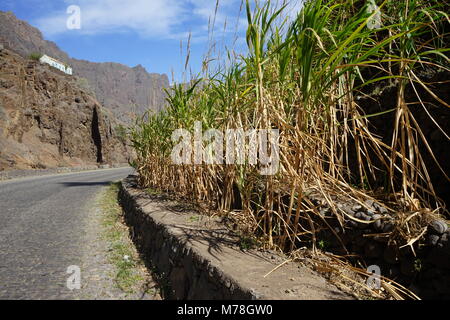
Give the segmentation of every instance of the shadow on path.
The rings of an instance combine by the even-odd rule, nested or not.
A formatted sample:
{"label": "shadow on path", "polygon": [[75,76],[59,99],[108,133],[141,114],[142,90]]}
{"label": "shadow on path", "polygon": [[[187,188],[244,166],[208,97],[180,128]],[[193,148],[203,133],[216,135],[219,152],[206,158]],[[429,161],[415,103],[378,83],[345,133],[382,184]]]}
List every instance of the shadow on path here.
{"label": "shadow on path", "polygon": [[103,181],[99,182],[67,182],[57,183],[68,187],[74,187],[93,186],[109,186],[114,181]]}

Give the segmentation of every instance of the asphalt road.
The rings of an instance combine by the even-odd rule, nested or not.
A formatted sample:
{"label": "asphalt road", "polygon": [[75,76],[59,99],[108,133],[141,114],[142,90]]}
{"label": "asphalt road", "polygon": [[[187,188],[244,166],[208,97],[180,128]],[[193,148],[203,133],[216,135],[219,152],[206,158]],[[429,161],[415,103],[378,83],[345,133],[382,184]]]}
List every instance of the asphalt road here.
{"label": "asphalt road", "polygon": [[29,178],[0,182],[0,299],[72,299],[76,293],[67,288],[67,280],[70,275],[66,272],[69,266],[78,266],[82,264],[83,249],[87,245],[82,241],[86,231],[86,224],[96,196],[103,187],[107,186],[112,182],[122,179],[134,171],[130,168],[123,168]]}

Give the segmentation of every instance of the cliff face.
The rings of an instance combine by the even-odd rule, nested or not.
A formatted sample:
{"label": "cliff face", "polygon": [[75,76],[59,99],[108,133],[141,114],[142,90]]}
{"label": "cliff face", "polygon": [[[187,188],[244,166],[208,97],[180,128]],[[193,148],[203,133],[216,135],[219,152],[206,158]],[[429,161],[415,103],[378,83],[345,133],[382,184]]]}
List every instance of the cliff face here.
{"label": "cliff face", "polygon": [[170,85],[167,75],[149,73],[140,65],[132,68],[116,63],[94,63],[82,60],[72,59],[52,42],[44,40],[41,32],[27,23],[18,19],[11,13],[0,11],[0,42],[25,57],[34,52],[48,55],[71,65],[74,70],[74,75],[86,79],[95,94],[96,98],[120,120],[124,122],[129,122],[133,119],[135,114],[140,115],[150,109],[158,112],[164,106],[165,95],[162,89]]}
{"label": "cliff face", "polygon": [[149,74],[143,67],[139,66],[132,68],[116,63],[95,63],[71,59],[70,62],[74,70],[74,75],[87,79],[97,98],[101,104],[113,112],[118,119],[126,123],[130,122],[136,115],[142,115],[148,110],[161,111],[165,99],[162,88],[170,86],[167,76],[156,74]]}
{"label": "cliff face", "polygon": [[101,163],[126,163],[130,154],[128,148],[116,132],[117,122],[112,115],[97,102],[98,101],[77,85],[75,78],[66,75],[50,67],[31,60],[25,59],[11,50],[0,50],[0,170],[11,169],[48,168],[62,166],[80,166]]}

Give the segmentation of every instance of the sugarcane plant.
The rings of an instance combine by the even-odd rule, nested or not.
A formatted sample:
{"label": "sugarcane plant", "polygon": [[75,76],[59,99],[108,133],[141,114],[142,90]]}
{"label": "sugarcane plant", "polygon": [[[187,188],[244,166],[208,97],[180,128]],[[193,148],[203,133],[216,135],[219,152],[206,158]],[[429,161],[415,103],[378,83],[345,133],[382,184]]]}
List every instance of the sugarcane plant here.
{"label": "sugarcane plant", "polygon": [[[296,17],[289,16],[288,2],[251,2],[247,0],[245,6],[248,28],[246,34],[248,53],[243,56],[229,52],[225,63],[217,63],[215,72],[207,71],[203,76],[167,89],[166,109],[159,114],[148,114],[140,119],[130,133],[137,155],[136,167],[141,187],[150,187],[172,192],[207,208],[231,216],[267,243],[287,251],[294,249],[306,239],[316,246],[317,219],[328,224],[308,195],[319,194],[343,227],[347,216],[334,202],[335,197],[349,198],[360,203],[378,197],[380,201],[394,195],[395,202],[386,203],[400,228],[404,227],[409,231],[401,233],[405,244],[420,234],[428,215],[446,212],[444,202],[437,196],[424,161],[425,151],[440,166],[411,108],[428,110],[419,93],[425,91],[431,95],[439,108],[449,108],[448,103],[438,96],[420,75],[420,71],[429,68],[437,72],[448,72],[448,17],[445,6],[438,1],[412,0],[401,1],[315,0],[304,1]],[[262,129],[277,129],[281,133],[278,140],[280,168],[273,176],[261,175],[258,165],[247,161],[234,164],[174,164],[170,154],[177,142],[172,139],[173,131],[182,128],[194,133],[194,125],[199,122],[204,130],[213,128],[218,130],[239,129],[246,131]],[[358,97],[366,94],[377,84],[396,87],[395,106],[372,114],[365,110]],[[387,113],[395,118],[393,131],[388,143],[375,133],[371,121]],[[415,229],[407,218],[413,214],[422,217]],[[407,88],[415,93],[417,104],[407,100],[405,93]],[[430,114],[430,121],[449,138],[446,132]],[[379,192],[382,181],[386,182],[383,194]]]}

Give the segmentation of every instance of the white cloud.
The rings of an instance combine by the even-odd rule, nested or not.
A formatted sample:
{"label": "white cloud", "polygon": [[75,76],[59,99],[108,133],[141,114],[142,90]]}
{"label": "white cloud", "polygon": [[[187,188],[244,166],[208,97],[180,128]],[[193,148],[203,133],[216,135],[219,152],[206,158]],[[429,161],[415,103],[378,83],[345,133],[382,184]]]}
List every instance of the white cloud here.
{"label": "white cloud", "polygon": [[[208,19],[214,15],[216,0],[85,0],[65,1],[67,5],[74,4],[81,8],[81,34],[98,34],[134,31],[145,37],[160,38],[187,38],[188,33],[192,31],[193,39],[203,39],[208,29]],[[72,31],[67,29],[66,24],[69,15],[64,11],[54,12],[37,20],[36,25],[43,31],[46,36],[53,36]],[[232,20],[237,13],[241,0],[220,0],[219,10],[216,17],[216,29],[222,28],[226,18]]]}
{"label": "white cloud", "polygon": [[[144,37],[160,39],[187,39],[189,34],[192,33],[192,42],[197,43],[209,39],[208,30],[214,19],[214,38],[218,39],[229,36],[234,38],[238,34],[242,35],[247,26],[245,7],[245,0],[219,0],[219,6],[216,14],[216,6],[217,0],[65,0],[67,7],[72,4],[77,5],[81,8],[81,28],[78,32],[84,34],[99,34],[131,32],[135,32]],[[67,29],[66,23],[69,16],[64,9],[57,12],[52,12],[34,22],[48,38],[74,31]],[[291,0],[291,5],[286,12],[295,13],[300,7],[299,2],[303,0]],[[285,0],[274,0],[280,4]]]}
{"label": "white cloud", "polygon": [[[181,23],[186,15],[185,9],[181,1],[173,0],[96,0],[98,1],[87,0],[71,1],[71,3],[77,5],[81,8],[81,33],[92,34],[121,32],[131,30],[136,32],[144,36],[155,37],[169,37],[177,32],[175,28]],[[35,23],[45,34],[50,36],[64,33],[69,31],[66,27],[66,22],[69,16],[65,11],[54,13],[40,19]]]}

